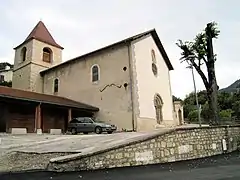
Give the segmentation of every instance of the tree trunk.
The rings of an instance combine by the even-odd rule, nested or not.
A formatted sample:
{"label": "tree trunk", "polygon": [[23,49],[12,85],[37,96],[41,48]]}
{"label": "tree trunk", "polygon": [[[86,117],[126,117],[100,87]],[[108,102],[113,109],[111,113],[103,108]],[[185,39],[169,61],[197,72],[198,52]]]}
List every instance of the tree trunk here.
{"label": "tree trunk", "polygon": [[218,99],[217,101],[218,93],[218,87],[215,72],[215,65],[214,67],[215,62],[213,50],[211,29],[209,24],[208,24],[206,29],[207,41],[207,58],[208,60],[206,66],[207,64],[209,87],[207,91],[208,93],[209,103],[212,114],[214,124],[219,124],[219,120],[218,103]]}
{"label": "tree trunk", "polygon": [[213,87],[211,88],[207,91],[208,102],[209,104],[209,109],[211,113],[210,112],[210,117],[209,122],[211,125],[215,125],[219,124],[219,115],[218,108],[217,93],[214,89],[213,91]]}

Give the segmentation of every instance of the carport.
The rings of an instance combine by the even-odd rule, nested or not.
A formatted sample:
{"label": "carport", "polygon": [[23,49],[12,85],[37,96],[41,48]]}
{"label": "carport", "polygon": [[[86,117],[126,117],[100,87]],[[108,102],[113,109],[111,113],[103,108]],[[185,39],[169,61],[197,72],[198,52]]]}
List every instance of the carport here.
{"label": "carport", "polygon": [[61,129],[64,133],[66,130],[67,124],[72,117],[81,116],[85,116],[92,117],[95,113],[99,111],[99,108],[83,103],[79,102],[69,99],[63,97],[43,94],[27,91],[20,90],[6,87],[0,86],[0,132],[6,132],[11,133],[13,128],[26,128],[27,133],[41,132],[48,133],[50,132],[50,129]]}

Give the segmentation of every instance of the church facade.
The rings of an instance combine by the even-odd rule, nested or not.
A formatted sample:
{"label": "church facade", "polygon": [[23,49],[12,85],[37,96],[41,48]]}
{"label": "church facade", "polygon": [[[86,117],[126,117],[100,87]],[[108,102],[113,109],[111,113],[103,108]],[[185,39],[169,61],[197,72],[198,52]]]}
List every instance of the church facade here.
{"label": "church facade", "polygon": [[85,103],[100,108],[94,115],[97,119],[117,125],[119,130],[140,131],[146,131],[153,130],[159,127],[182,125],[182,108],[179,108],[177,113],[172,98],[171,86],[169,73],[173,67],[155,30],[155,29],[142,33],[73,59],[62,62],[62,55],[63,47],[58,44],[47,29],[43,22],[40,21],[26,39],[20,45],[15,48],[15,55],[13,75],[12,88],[21,90],[62,97]]}

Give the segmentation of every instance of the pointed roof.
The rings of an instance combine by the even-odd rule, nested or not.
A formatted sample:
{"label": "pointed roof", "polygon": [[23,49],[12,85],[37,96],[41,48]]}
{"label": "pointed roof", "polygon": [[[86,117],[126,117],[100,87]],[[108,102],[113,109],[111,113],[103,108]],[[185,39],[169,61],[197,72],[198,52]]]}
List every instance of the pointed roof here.
{"label": "pointed roof", "polygon": [[25,40],[25,41],[18,46],[13,49],[15,49],[27,42],[33,39],[35,39],[48,44],[59,48],[62,49],[64,48],[62,47],[56,43],[56,42],[46,27],[42,21],[39,21],[38,23],[31,32]]}

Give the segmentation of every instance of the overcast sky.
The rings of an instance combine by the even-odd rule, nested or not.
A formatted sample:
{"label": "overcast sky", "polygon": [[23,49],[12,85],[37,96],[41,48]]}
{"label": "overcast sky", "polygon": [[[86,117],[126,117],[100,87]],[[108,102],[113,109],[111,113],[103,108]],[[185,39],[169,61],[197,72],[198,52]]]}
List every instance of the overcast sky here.
{"label": "overcast sky", "polygon": [[[173,94],[182,98],[194,89],[190,70],[185,68],[186,64],[179,62],[180,54],[180,50],[175,44],[178,39],[188,40],[192,40],[196,34],[205,28],[206,23],[213,21],[218,22],[221,33],[218,40],[214,42],[214,51],[219,55],[216,64],[217,78],[220,88],[227,86],[239,78],[240,63],[238,54],[240,47],[240,18],[239,13],[240,1],[234,0],[139,0],[67,0],[54,0],[50,1],[44,0],[39,1],[27,0],[22,1],[18,0],[7,0],[1,1],[0,8],[0,62],[7,61],[13,64],[14,53],[13,48],[21,43],[27,36],[40,19],[43,21],[57,42],[64,47],[63,56],[64,61],[96,49],[135,34],[154,28],[155,27],[175,70],[171,72],[171,81]],[[200,77],[196,74],[196,81],[198,90],[203,89],[204,87]]]}

